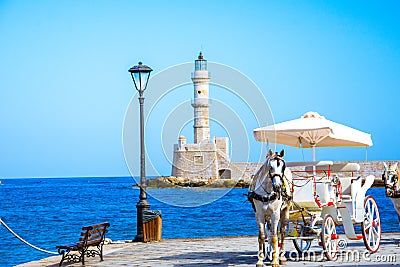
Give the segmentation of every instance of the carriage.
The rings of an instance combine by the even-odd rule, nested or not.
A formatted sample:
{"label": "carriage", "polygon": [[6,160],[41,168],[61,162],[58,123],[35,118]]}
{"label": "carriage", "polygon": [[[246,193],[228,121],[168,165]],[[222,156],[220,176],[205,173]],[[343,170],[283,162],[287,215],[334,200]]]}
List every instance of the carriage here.
{"label": "carriage", "polygon": [[[310,247],[313,240],[319,239],[327,259],[335,260],[337,255],[339,235],[336,228],[340,228],[349,240],[363,240],[366,248],[373,253],[379,250],[381,235],[381,225],[378,207],[374,198],[366,195],[367,190],[371,187],[375,177],[371,175],[363,178],[354,174],[361,169],[358,163],[334,163],[330,161],[315,161],[313,162],[287,162],[287,167],[291,168],[293,175],[293,203],[289,216],[288,239],[292,239],[296,250],[300,253],[306,252]],[[355,229],[358,224],[362,230],[356,231]]]}
{"label": "carriage", "polygon": [[[259,261],[256,266],[262,266],[262,256],[269,258],[274,266],[278,266],[276,241],[277,225],[269,223],[271,217],[264,211],[272,208],[272,202],[268,196],[276,187],[273,180],[274,177],[285,177],[284,171],[287,166],[290,171],[290,179],[286,179],[286,190],[290,187],[291,199],[286,200],[290,208],[280,215],[282,239],[292,239],[296,249],[300,254],[308,251],[313,240],[319,240],[327,260],[335,260],[339,249],[339,235],[342,231],[351,240],[363,240],[367,249],[373,253],[378,251],[381,238],[381,225],[378,207],[375,200],[372,196],[366,196],[367,190],[373,185],[375,177],[371,175],[364,178],[356,174],[361,169],[358,163],[335,163],[331,161],[315,161],[315,147],[360,146],[367,147],[373,145],[370,135],[338,123],[332,122],[315,112],[307,112],[302,118],[260,128],[253,130],[256,141],[313,149],[313,160],[309,162],[286,162],[283,168],[276,168],[283,159],[277,153],[268,155],[266,162],[255,175],[249,190],[250,198],[258,203],[256,210],[256,218],[259,225]],[[272,231],[272,242],[269,234],[264,239],[264,230]],[[269,166],[271,161],[279,161],[274,166]],[[280,170],[282,174],[276,174],[276,170]],[[269,190],[263,190],[269,184]],[[285,240],[281,240],[282,247]],[[286,222],[289,226],[286,231]],[[272,174],[270,168],[274,169]],[[267,175],[271,179],[266,179]],[[257,187],[257,183],[262,186]],[[255,193],[258,189],[260,193]],[[264,225],[267,229],[260,226]]]}

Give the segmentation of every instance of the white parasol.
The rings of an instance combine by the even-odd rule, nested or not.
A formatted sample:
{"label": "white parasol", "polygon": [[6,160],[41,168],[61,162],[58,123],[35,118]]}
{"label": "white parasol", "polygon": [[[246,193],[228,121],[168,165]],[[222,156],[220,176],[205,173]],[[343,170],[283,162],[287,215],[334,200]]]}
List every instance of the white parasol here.
{"label": "white parasol", "polygon": [[341,124],[328,120],[321,116],[316,112],[308,112],[300,118],[260,128],[255,129],[254,132],[255,139],[260,142],[267,142],[292,146],[296,147],[313,148],[313,161],[315,161],[315,147],[330,147],[349,146],[353,147],[360,146],[372,146],[371,135]]}

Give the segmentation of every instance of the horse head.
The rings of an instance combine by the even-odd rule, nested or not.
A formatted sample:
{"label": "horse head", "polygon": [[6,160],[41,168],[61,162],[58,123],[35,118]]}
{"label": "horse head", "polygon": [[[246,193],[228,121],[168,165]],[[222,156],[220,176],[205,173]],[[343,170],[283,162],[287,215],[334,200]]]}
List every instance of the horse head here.
{"label": "horse head", "polygon": [[268,176],[272,181],[273,188],[275,192],[280,192],[282,186],[284,182],[283,180],[285,173],[286,165],[284,159],[284,150],[282,150],[279,155],[276,151],[275,153],[271,150],[269,150],[269,152],[267,156],[267,162]]}
{"label": "horse head", "polygon": [[398,185],[399,179],[399,172],[397,168],[398,164],[397,162],[393,164],[389,164],[389,167],[384,161],[384,173],[382,174],[382,178],[384,181],[386,193],[387,198],[388,197],[395,197],[395,195],[399,193],[399,183]]}

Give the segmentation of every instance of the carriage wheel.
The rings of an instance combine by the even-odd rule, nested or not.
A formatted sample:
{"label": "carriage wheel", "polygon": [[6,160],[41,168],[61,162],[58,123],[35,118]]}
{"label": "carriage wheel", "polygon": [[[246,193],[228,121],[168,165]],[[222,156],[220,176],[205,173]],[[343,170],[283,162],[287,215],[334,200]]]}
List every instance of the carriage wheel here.
{"label": "carriage wheel", "polygon": [[367,249],[373,253],[377,252],[380,246],[381,236],[381,225],[379,212],[378,207],[375,200],[372,196],[367,196],[365,200],[365,205],[364,203],[365,211],[365,217],[362,223],[362,232],[364,243]]}
{"label": "carriage wheel", "polygon": [[[306,252],[310,249],[312,240],[297,239],[293,239],[293,243],[295,248],[297,251],[297,252],[302,253]],[[300,237],[304,237],[304,227],[301,227]]]}
{"label": "carriage wheel", "polygon": [[337,256],[338,246],[338,236],[336,232],[336,225],[332,216],[330,215],[326,215],[323,222],[321,236],[322,246],[324,250],[324,253],[328,260],[334,261],[335,260]]}
{"label": "carriage wheel", "polygon": [[293,242],[295,248],[299,253],[303,253],[308,251],[310,249],[312,240],[296,239],[294,239]]}

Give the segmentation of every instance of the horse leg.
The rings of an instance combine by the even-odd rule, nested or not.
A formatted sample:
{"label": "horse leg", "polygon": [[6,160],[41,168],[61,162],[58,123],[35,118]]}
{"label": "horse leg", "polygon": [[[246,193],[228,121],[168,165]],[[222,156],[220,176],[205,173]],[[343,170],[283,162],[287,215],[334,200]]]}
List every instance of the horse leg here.
{"label": "horse leg", "polygon": [[[286,224],[283,224],[281,227],[280,232],[280,236],[281,244],[279,256],[279,262],[282,263],[286,262],[287,260],[285,256],[284,242],[286,231]],[[282,225],[282,222],[281,223]]]}
{"label": "horse leg", "polygon": [[263,218],[258,218],[262,216],[256,216],[259,230],[258,241],[259,245],[258,254],[258,261],[256,265],[256,267],[262,267],[264,266],[263,261],[265,257],[265,219]]}
{"label": "horse leg", "polygon": [[279,259],[278,255],[279,251],[278,242],[278,236],[279,235],[275,234],[272,237],[272,249],[273,247],[272,259],[271,266],[274,267],[278,267],[279,265]]}
{"label": "horse leg", "polygon": [[289,212],[290,208],[288,207],[287,207],[282,211],[281,218],[281,226],[280,230],[281,240],[281,245],[279,257],[279,260],[281,264],[286,262],[287,260],[285,256],[284,241],[286,234],[287,222],[289,219]]}
{"label": "horse leg", "polygon": [[395,209],[398,216],[398,219],[400,225],[400,198],[391,198],[393,204]]}
{"label": "horse leg", "polygon": [[278,214],[273,214],[272,217],[271,222],[272,220],[272,228],[271,226],[272,234],[272,248],[273,250],[272,255],[272,259],[271,266],[274,267],[278,267],[279,265],[279,255],[278,236],[278,225],[280,218],[280,213],[278,210]]}

